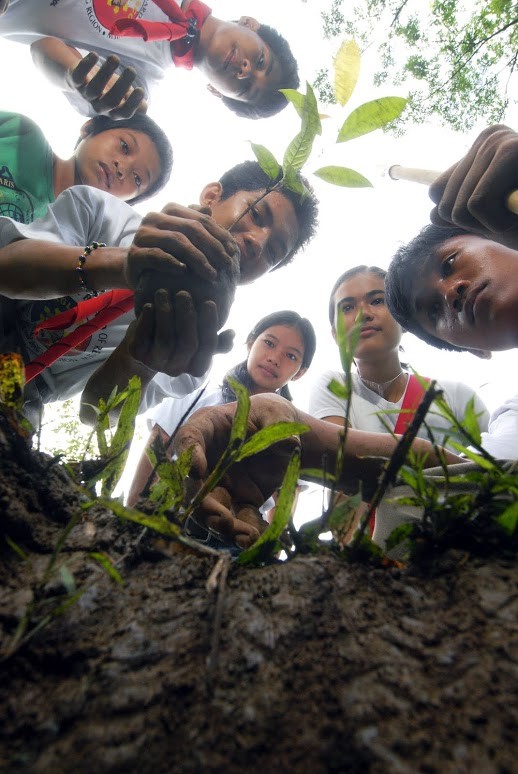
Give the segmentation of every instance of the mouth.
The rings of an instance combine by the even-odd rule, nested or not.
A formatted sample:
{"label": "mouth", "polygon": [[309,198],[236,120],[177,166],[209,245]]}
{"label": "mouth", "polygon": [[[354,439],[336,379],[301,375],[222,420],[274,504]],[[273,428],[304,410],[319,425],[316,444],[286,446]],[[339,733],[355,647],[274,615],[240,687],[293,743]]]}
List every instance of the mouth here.
{"label": "mouth", "polygon": [[381,330],[381,328],[374,326],[363,326],[360,330],[360,335],[362,338],[366,338],[371,336],[375,334]]}
{"label": "mouth", "polygon": [[106,188],[111,189],[112,185],[113,178],[109,170],[108,166],[103,162],[99,162],[100,176],[101,180],[104,184]]}
{"label": "mouth", "polygon": [[258,365],[259,369],[266,375],[271,378],[277,378],[277,373],[266,367],[262,365]]}
{"label": "mouth", "polygon": [[476,325],[477,307],[478,299],[489,283],[485,281],[472,289],[466,298],[464,304],[464,308],[467,320],[472,325]]}

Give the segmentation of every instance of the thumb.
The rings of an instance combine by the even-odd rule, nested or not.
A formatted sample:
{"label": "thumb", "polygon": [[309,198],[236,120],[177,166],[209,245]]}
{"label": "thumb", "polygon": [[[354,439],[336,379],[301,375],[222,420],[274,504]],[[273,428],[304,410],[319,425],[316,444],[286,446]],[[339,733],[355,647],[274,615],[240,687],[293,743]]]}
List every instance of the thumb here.
{"label": "thumb", "polygon": [[218,334],[218,335],[216,352],[220,354],[227,353],[231,351],[233,347],[235,335],[235,331],[231,329],[227,329]]}

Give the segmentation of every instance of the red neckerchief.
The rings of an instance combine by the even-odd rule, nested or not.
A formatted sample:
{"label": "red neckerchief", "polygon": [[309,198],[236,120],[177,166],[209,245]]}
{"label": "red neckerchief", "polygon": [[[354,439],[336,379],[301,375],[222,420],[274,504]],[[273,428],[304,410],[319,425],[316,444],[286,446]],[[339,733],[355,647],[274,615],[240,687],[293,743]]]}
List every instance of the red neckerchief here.
{"label": "red neckerchief", "polygon": [[199,31],[206,19],[212,13],[211,9],[199,0],[191,0],[185,13],[175,0],[152,0],[168,17],[170,22],[156,22],[134,19],[119,19],[110,30],[110,34],[120,37],[139,37],[151,42],[160,41],[178,41],[172,45],[172,54],[174,65],[192,70],[194,61],[194,49],[199,36]]}
{"label": "red neckerchief", "polygon": [[112,290],[79,303],[74,307],[39,323],[34,330],[34,336],[42,330],[65,330],[74,323],[85,319],[91,315],[95,315],[93,319],[84,323],[52,345],[47,350],[25,366],[25,382],[29,382],[57,360],[79,345],[97,331],[102,329],[116,318],[129,311],[134,307],[134,293],[129,290]]}

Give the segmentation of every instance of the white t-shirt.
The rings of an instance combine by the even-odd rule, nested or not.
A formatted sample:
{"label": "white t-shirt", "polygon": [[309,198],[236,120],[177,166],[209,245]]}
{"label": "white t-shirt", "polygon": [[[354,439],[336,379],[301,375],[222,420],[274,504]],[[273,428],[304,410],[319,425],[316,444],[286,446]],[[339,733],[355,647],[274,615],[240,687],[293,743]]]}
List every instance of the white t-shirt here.
{"label": "white t-shirt", "polygon": [[150,412],[148,420],[148,426],[150,431],[156,423],[169,435],[174,432],[186,413],[184,421],[195,411],[204,407],[220,405],[224,403],[222,390],[220,386],[212,388],[206,387],[201,398],[197,402],[195,406],[191,406],[201,392],[203,388],[199,388],[183,399],[164,399],[154,411]]}
{"label": "white t-shirt", "polygon": [[497,459],[510,460],[518,459],[518,394],[506,401],[496,410],[491,415],[487,432],[482,433],[482,444],[485,449]]}
{"label": "white t-shirt", "polygon": [[[353,393],[350,410],[350,423],[352,428],[376,433],[387,432],[384,422],[395,428],[399,413],[386,413],[381,417],[377,414],[382,411],[389,412],[401,408],[404,396],[396,403],[387,402],[363,383],[356,373],[352,373]],[[342,383],[344,378],[342,373],[329,370],[320,375],[313,385],[310,396],[309,413],[320,419],[331,416],[345,417],[345,401],[334,395],[327,387],[333,378]],[[475,395],[475,409],[480,414],[478,422],[482,431],[487,429],[489,414],[484,405],[472,389],[462,383],[441,380],[439,386],[443,389],[445,398],[457,419],[463,420],[466,404]],[[432,406],[427,415],[427,422],[434,432],[434,436],[438,444],[443,445],[446,436],[465,443],[465,439],[453,435],[448,421]],[[417,437],[428,438],[427,429],[422,424]]]}
{"label": "white t-shirt", "polygon": [[[133,84],[143,87],[146,93],[163,77],[164,71],[173,65],[169,41],[146,42],[140,38],[123,38],[110,35],[109,31],[117,19],[135,18],[153,21],[169,21],[167,17],[152,0],[127,0],[123,3],[104,0],[63,0],[53,3],[48,0],[10,0],[8,11],[0,18],[0,36],[16,42],[29,44],[45,36],[55,37],[80,50],[83,55],[89,52],[97,52],[103,61],[111,54],[117,55],[123,67],[133,66],[138,76]],[[67,95],[74,107],[86,115],[95,115],[87,102],[78,94]]]}
{"label": "white t-shirt", "polygon": [[[49,208],[45,217],[25,226],[4,217],[0,218],[0,248],[21,237],[78,246],[78,256],[91,241],[101,241],[112,247],[129,247],[142,218],[131,206],[107,193],[87,186],[75,186],[64,191]],[[108,358],[123,338],[129,323],[135,318],[132,310],[96,333],[81,345],[81,349],[71,351],[44,371],[41,376],[45,384],[38,380],[40,396],[44,402],[63,400],[81,391],[92,374],[104,360]],[[0,295],[0,319],[2,306],[9,304],[9,314],[12,330],[5,342],[0,337],[0,346],[16,344],[21,348],[26,362],[33,359],[61,336],[62,332],[44,331],[37,340],[34,336],[33,329],[37,323],[71,307],[88,296],[86,292],[65,297],[41,301],[28,300],[4,301]],[[160,373],[149,383],[139,411],[144,411],[167,397],[187,395],[203,384],[207,376],[195,377],[185,374],[174,378]]]}

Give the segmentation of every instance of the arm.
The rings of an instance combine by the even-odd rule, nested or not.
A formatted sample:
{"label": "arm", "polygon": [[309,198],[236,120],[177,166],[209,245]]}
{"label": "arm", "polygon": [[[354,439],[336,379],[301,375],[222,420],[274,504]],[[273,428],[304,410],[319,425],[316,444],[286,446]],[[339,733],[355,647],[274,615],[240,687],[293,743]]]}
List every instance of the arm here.
{"label": "arm", "polygon": [[430,216],[432,223],[443,226],[455,225],[502,243],[514,249],[518,249],[518,215],[511,213],[505,205],[507,196],[518,187],[516,173],[518,161],[518,134],[506,126],[496,124],[481,133],[465,156],[441,175],[430,188],[430,196],[436,205]]}
{"label": "arm", "polygon": [[137,74],[131,67],[125,68],[118,74],[114,73],[119,66],[119,59],[115,56],[110,56],[102,65],[98,65],[99,58],[93,51],[84,57],[77,50],[58,38],[44,37],[31,44],[31,53],[35,64],[51,82],[64,92],[78,92],[92,107],[96,113],[109,115],[113,118],[130,118],[137,110],[146,110],[143,88],[131,86]]}

